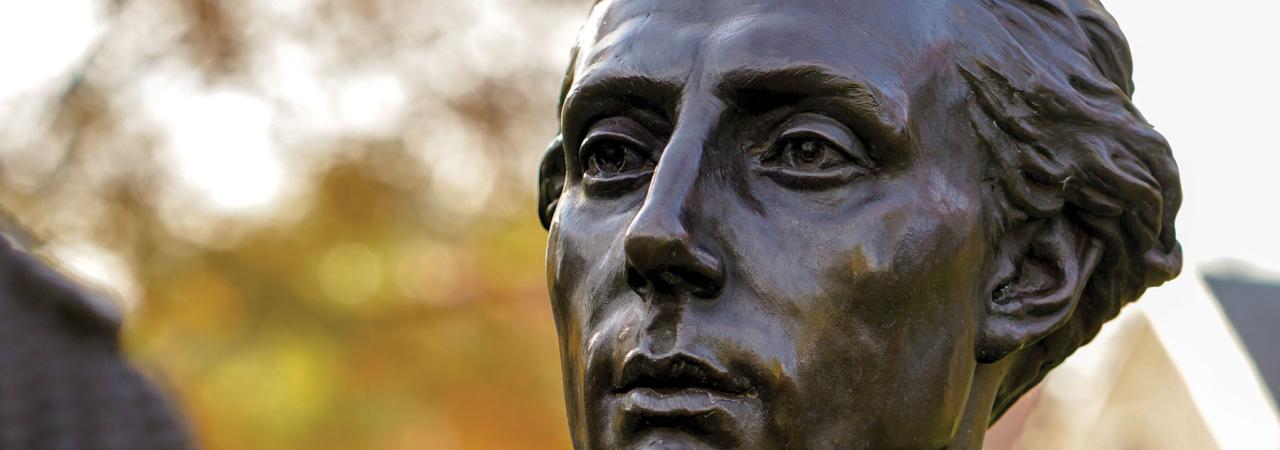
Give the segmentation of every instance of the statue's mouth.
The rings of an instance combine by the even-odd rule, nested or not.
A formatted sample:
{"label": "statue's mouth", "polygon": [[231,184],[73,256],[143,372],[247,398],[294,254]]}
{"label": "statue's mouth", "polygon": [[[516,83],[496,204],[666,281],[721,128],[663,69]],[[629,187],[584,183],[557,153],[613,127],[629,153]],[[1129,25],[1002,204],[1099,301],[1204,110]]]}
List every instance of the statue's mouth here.
{"label": "statue's mouth", "polygon": [[723,403],[741,400],[740,398],[717,391],[712,391],[700,388],[692,388],[661,390],[649,388],[638,388],[627,392],[624,396],[624,410],[656,416],[675,417],[701,415],[724,409]]}
{"label": "statue's mouth", "polygon": [[617,385],[617,392],[624,393],[642,389],[659,394],[670,396],[686,391],[698,391],[721,396],[742,396],[752,393],[753,387],[745,377],[735,376],[707,360],[683,353],[655,358],[639,352],[634,352],[625,359]]}
{"label": "statue's mouth", "polygon": [[614,389],[621,420],[617,424],[624,435],[638,436],[650,430],[676,431],[717,447],[730,447],[743,436],[743,432],[758,425],[761,412],[761,404],[755,387],[746,377],[736,376],[705,359],[682,353],[656,358],[639,353],[632,353],[626,358]]}

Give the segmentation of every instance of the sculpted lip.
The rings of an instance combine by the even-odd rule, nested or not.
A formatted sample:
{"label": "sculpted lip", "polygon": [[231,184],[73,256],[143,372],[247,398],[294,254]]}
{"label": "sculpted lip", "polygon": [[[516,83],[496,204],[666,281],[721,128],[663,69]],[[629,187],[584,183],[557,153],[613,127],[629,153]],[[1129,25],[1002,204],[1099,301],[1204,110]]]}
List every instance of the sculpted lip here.
{"label": "sculpted lip", "polygon": [[674,390],[657,390],[650,388],[636,388],[626,393],[622,400],[622,409],[626,414],[672,419],[723,416],[732,416],[730,409],[735,409],[744,402],[744,398],[701,388],[689,388]]}
{"label": "sculpted lip", "polygon": [[669,397],[675,393],[687,390],[728,397],[733,396],[742,396],[755,393],[752,384],[745,377],[735,376],[709,362],[697,357],[683,353],[655,358],[633,350],[627,357],[624,363],[617,383],[615,383],[616,392],[624,393],[643,388],[651,392],[664,394]]}
{"label": "sculpted lip", "polygon": [[619,431],[624,435],[638,436],[643,432],[662,429],[673,429],[704,442],[721,447],[731,447],[744,436],[753,433],[758,428],[762,412],[757,388],[745,377],[736,376],[704,359],[681,353],[656,358],[633,350],[626,358],[614,387],[620,413]]}

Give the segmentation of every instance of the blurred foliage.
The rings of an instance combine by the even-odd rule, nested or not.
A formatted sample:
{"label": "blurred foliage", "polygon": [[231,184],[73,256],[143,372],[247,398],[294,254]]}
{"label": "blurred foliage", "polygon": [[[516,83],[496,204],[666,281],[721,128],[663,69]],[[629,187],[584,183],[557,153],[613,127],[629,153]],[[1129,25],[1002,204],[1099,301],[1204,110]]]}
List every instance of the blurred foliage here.
{"label": "blurred foliage", "polygon": [[33,236],[30,247],[58,259],[68,249],[90,249],[88,267],[99,267],[97,279],[116,291],[128,316],[125,342],[131,356],[174,391],[204,449],[568,449],[554,327],[546,297],[543,258],[544,233],[534,216],[533,176],[542,149],[553,133],[555,96],[574,31],[590,5],[586,1],[510,0],[467,1],[359,0],[222,1],[206,0],[101,0],[91,6],[100,27],[70,69],[0,104],[0,207]]}

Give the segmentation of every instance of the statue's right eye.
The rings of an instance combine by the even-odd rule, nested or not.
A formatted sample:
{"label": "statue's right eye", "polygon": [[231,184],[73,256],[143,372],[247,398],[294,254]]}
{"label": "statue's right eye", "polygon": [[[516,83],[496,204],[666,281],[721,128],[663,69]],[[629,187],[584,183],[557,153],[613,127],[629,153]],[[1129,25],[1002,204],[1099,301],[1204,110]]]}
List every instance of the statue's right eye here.
{"label": "statue's right eye", "polygon": [[582,149],[584,173],[587,176],[605,179],[612,178],[651,168],[647,155],[637,149],[634,144],[613,136],[602,136],[585,143]]}
{"label": "statue's right eye", "polygon": [[580,165],[583,175],[583,180],[590,192],[605,194],[625,192],[643,183],[652,173],[656,165],[655,148],[659,147],[655,138],[642,126],[635,122],[625,118],[614,118],[601,121],[589,130],[578,151]]}

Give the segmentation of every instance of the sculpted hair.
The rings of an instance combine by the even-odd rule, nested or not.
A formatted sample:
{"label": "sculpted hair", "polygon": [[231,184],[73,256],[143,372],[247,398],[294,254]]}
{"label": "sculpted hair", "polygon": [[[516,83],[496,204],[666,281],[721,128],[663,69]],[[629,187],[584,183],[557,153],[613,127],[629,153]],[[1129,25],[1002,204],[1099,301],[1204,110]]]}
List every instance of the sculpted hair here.
{"label": "sculpted hair", "polygon": [[1024,350],[1005,381],[994,405],[993,421],[1022,394],[1079,347],[1091,340],[1105,323],[1148,288],[1170,280],[1181,271],[1182,253],[1175,236],[1174,220],[1181,198],[1178,170],[1167,142],[1132,105],[1131,59],[1127,42],[1114,20],[1096,0],[982,0],[989,16],[973,19],[985,32],[975,34],[986,41],[968,43],[958,50],[958,69],[971,88],[970,120],[987,160],[988,203],[994,210],[996,235],[1022,222],[1065,215],[1079,230],[1106,246],[1101,261],[1089,279],[1073,315],[1061,328]]}

